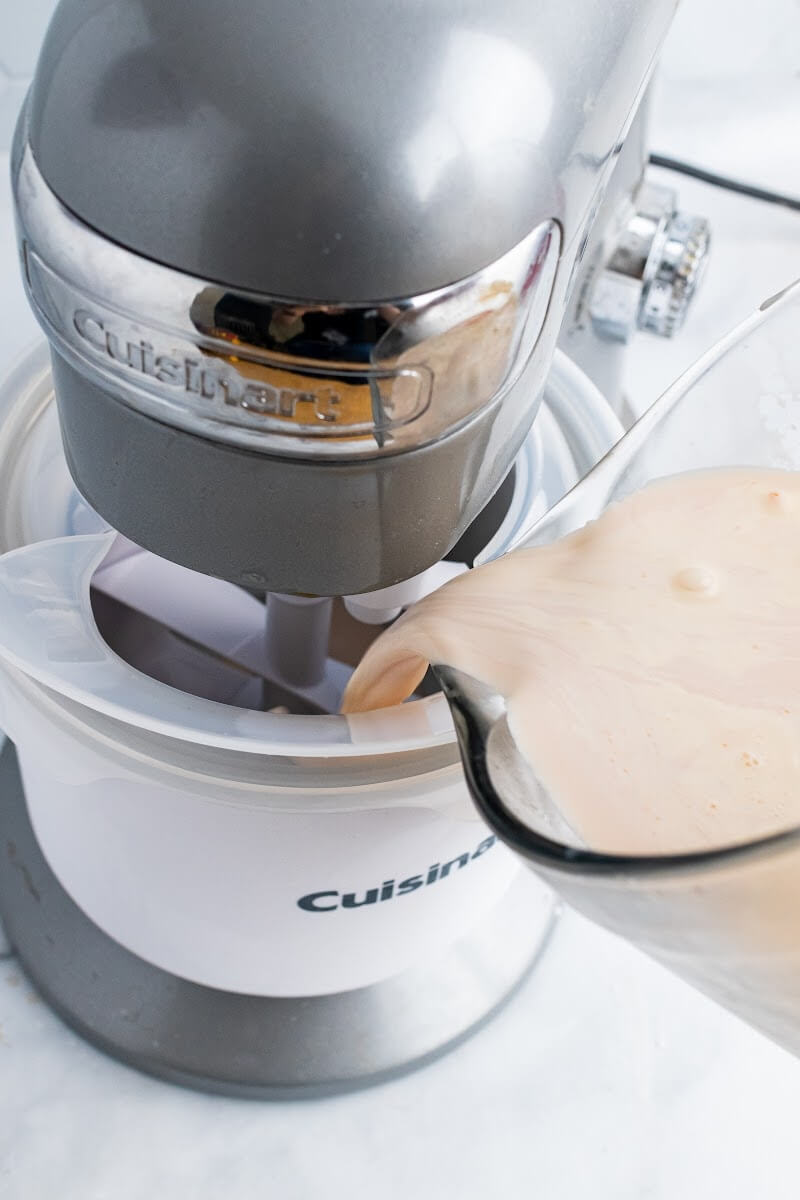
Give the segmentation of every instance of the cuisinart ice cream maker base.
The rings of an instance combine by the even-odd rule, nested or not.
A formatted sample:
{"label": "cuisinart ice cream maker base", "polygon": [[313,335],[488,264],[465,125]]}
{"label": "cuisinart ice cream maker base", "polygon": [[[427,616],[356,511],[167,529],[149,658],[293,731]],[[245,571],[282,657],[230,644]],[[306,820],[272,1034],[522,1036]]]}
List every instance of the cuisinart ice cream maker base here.
{"label": "cuisinart ice cream maker base", "polygon": [[[481,824],[466,793],[444,698],[436,695],[362,720],[255,712],[185,694],[129,666],[101,640],[87,603],[91,557],[114,537],[74,491],[61,451],[45,347],[25,358],[0,391],[0,599],[5,607],[0,636],[0,723],[9,735],[0,766],[0,916],[22,965],[47,1001],[69,1024],[104,1050],[153,1075],[224,1093],[268,1097],[315,1095],[362,1086],[431,1060],[478,1028],[507,1000],[541,953],[553,924],[553,897]],[[568,489],[619,436],[619,425],[587,378],[558,355],[540,414],[518,459],[508,510],[485,553],[502,553],[520,530]],[[83,564],[85,594],[70,574],[72,559]],[[201,577],[196,587],[234,587]]]}
{"label": "cuisinart ice cream maker base", "polygon": [[198,985],[158,968],[120,946],[83,914],[50,870],[31,827],[13,746],[7,742],[0,757],[0,841],[3,859],[0,875],[0,909],[8,936],[25,969],[49,1005],[82,1036],[122,1061],[172,1082],[228,1095],[270,1099],[302,1098],[342,1092],[378,1082],[435,1059],[484,1025],[524,981],[547,943],[556,910],[551,909],[534,923],[528,875],[521,873],[490,916],[442,954],[438,960],[368,987],[323,996],[267,997],[233,993]]}

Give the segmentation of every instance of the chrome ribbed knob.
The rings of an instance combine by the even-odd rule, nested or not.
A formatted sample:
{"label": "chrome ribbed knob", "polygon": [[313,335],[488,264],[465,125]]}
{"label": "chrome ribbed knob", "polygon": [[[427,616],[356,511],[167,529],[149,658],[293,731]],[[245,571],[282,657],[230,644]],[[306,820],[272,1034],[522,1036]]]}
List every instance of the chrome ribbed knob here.
{"label": "chrome ribbed knob", "polygon": [[708,221],[704,218],[679,211],[668,222],[652,278],[644,293],[638,319],[639,328],[670,338],[682,325],[690,303],[697,289],[708,255],[710,243],[710,229]]}
{"label": "chrome ribbed knob", "polygon": [[589,303],[589,312],[595,332],[604,339],[627,342],[637,327],[669,338],[682,325],[689,304],[697,288],[710,245],[710,231],[707,219],[676,210],[676,193],[671,189],[645,183],[639,190],[627,219],[608,259],[596,280]]}

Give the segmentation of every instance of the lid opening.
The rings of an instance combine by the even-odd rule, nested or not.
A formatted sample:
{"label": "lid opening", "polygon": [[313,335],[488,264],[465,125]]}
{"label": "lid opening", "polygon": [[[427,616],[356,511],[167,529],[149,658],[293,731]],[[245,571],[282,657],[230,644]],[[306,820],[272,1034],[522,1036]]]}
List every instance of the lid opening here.
{"label": "lid opening", "polygon": [[[337,713],[346,681],[368,647],[391,621],[383,621],[380,607],[373,611],[378,619],[359,620],[342,599],[255,594],[158,558],[120,536],[95,574],[91,590],[92,612],[100,634],[113,652],[144,675],[191,695],[236,707],[279,715],[316,715]],[[498,533],[510,511],[516,490],[516,472],[513,468],[505,482],[446,559],[466,569]],[[432,672],[428,672],[414,698],[431,696],[440,690]],[[409,599],[441,582],[434,569],[428,580],[409,590]]]}
{"label": "lid opening", "polygon": [[[75,490],[64,458],[46,344],[27,354],[0,386],[0,555],[27,547],[38,552],[29,561],[48,572],[84,637],[87,661],[51,659],[36,635],[16,661],[32,679],[99,716],[198,745],[292,759],[414,754],[455,742],[449,710],[441,694],[430,695],[432,680],[424,681],[417,700],[393,709],[347,717],[332,716],[351,670],[380,628],[416,596],[406,597],[394,613],[385,596],[367,617],[357,618],[378,593],[347,599],[359,602],[355,616],[340,599],[332,603],[324,656],[326,696],[304,684],[302,705],[262,694],[265,617],[263,597],[148,555],[111,531]],[[459,571],[476,559],[484,562],[512,548],[526,527],[575,484],[621,434],[620,424],[588,378],[557,352],[539,413],[510,477],[449,557],[432,570]],[[149,584],[148,573],[155,568],[184,576],[180,588]],[[142,654],[147,617],[167,626]],[[172,603],[178,613],[150,609],[155,600]],[[149,596],[149,604],[135,597],[136,585]],[[37,666],[25,669],[27,651]],[[19,560],[11,570],[27,570]],[[192,624],[185,623],[191,605]]]}

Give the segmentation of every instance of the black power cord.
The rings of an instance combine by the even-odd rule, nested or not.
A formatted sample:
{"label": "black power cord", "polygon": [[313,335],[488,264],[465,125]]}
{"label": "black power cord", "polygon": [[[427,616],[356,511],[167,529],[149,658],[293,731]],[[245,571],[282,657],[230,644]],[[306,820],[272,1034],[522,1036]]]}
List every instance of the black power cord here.
{"label": "black power cord", "polygon": [[688,176],[711,185],[724,189],[758,200],[787,208],[794,211],[800,211],[800,198],[791,196],[765,189],[709,171],[678,159],[658,154],[650,154],[649,161],[651,165]]}

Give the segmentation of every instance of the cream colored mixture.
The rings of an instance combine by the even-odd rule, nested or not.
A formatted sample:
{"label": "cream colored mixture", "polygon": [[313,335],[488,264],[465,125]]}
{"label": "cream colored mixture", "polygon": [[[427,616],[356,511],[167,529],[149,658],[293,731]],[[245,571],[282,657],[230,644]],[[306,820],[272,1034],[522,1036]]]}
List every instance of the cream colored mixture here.
{"label": "cream colored mixture", "polygon": [[800,820],[800,473],[738,468],[688,473],[656,482],[609,508],[596,522],[550,546],[520,551],[455,579],[405,614],[369,649],[347,689],[344,712],[396,705],[414,690],[429,663],[452,665],[489,685],[507,698],[510,724],[518,744],[570,824],[592,848],[621,852],[672,851],[716,845],[774,831]]}

